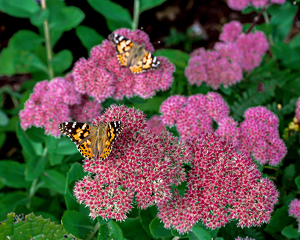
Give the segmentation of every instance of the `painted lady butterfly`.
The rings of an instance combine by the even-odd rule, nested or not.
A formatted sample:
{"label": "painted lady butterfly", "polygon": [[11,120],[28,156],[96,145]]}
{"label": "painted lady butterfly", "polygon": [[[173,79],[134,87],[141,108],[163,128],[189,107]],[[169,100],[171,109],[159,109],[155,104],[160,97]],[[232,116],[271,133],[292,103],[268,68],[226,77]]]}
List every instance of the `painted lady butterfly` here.
{"label": "painted lady butterfly", "polygon": [[64,122],[59,125],[59,130],[64,134],[68,136],[76,145],[78,150],[82,156],[90,160],[95,159],[98,155],[101,160],[106,159],[109,155],[112,149],[112,145],[122,130],[123,129],[122,122],[118,121],[114,121],[107,124],[101,124],[101,122],[99,126],[90,125],[86,123],[80,122]]}
{"label": "painted lady butterfly", "polygon": [[148,70],[157,68],[160,66],[160,62],[158,61],[157,57],[153,56],[153,54],[145,49],[145,45],[140,45],[121,35],[115,34],[109,34],[108,39],[115,45],[117,54],[118,61],[120,62],[121,66],[129,67],[130,71],[135,74],[142,73]]}

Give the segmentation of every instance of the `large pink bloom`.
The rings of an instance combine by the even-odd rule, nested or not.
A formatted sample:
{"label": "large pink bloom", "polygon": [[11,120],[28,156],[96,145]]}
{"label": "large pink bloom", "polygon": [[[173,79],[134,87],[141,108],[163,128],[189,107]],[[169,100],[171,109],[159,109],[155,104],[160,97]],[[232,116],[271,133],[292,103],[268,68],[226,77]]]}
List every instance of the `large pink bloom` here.
{"label": "large pink bloom", "polygon": [[158,216],[163,222],[166,229],[172,227],[181,233],[188,232],[200,220],[209,228],[219,228],[233,219],[238,219],[238,226],[242,227],[259,226],[263,223],[269,222],[275,205],[278,200],[279,194],[273,182],[265,178],[262,178],[261,174],[250,158],[244,155],[236,153],[232,145],[216,136],[209,134],[205,134],[196,141],[190,142],[194,157],[192,164],[192,168],[188,174],[188,189],[183,197],[177,194],[172,200],[159,205],[159,211]]}
{"label": "large pink bloom", "polygon": [[[164,57],[158,57],[160,64],[160,68],[156,69],[140,74],[134,74],[127,68],[121,66],[117,59],[115,48],[109,40],[104,40],[101,45],[95,46],[91,51],[89,60],[82,58],[74,65],[73,74],[77,91],[84,93],[92,97],[99,102],[101,102],[110,97],[120,100],[125,97],[130,98],[134,96],[138,96],[146,99],[155,95],[156,91],[163,90],[167,90],[171,85],[173,81],[172,73],[175,71],[175,66]],[[154,49],[147,34],[140,30],[132,31],[128,29],[119,29],[113,32],[124,36],[139,44],[145,44],[145,49],[152,52]]]}

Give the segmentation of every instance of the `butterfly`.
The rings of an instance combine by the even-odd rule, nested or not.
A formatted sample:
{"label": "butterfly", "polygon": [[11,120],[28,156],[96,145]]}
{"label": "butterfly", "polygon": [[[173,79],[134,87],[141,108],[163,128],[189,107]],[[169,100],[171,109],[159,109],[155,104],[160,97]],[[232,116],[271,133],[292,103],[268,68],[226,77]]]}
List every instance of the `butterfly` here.
{"label": "butterfly", "polygon": [[90,160],[97,158],[99,155],[99,159],[103,160],[108,157],[112,149],[113,144],[123,129],[122,121],[113,121],[106,124],[100,123],[99,126],[92,125],[82,122],[64,122],[60,123],[58,127],[61,132],[69,137],[76,145],[78,150],[82,156]]}
{"label": "butterfly", "polygon": [[135,74],[142,73],[148,70],[157,68],[160,66],[160,62],[158,61],[157,57],[153,56],[153,54],[145,49],[145,44],[140,45],[121,35],[115,34],[109,34],[108,39],[115,45],[118,60],[123,67],[129,67],[130,71]]}

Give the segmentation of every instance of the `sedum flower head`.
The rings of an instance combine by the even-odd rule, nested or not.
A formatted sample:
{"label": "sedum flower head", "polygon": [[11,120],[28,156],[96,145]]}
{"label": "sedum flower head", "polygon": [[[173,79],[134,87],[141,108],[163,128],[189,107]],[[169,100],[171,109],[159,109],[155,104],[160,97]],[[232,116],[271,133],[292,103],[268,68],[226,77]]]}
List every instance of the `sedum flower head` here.
{"label": "sedum flower head", "polygon": [[241,123],[240,128],[240,141],[239,150],[245,153],[252,155],[258,162],[265,165],[268,161],[270,165],[278,165],[287,153],[287,149],[282,139],[280,139],[278,131],[278,119],[276,115],[264,107],[260,107],[249,108],[244,114],[245,120]]}
{"label": "sedum flower head", "polygon": [[176,125],[178,131],[180,135],[182,140],[186,140],[192,138],[198,138],[202,133],[207,132],[213,132],[212,124],[213,120],[218,121],[225,117],[227,117],[229,113],[229,109],[226,103],[218,93],[209,92],[207,95],[198,94],[187,97],[176,95],[170,97],[163,102],[160,108],[160,112],[162,113],[162,122],[166,125]]}
{"label": "sedum flower head", "polygon": [[201,220],[203,224],[212,229],[219,228],[234,219],[238,219],[238,226],[242,227],[259,226],[263,223],[269,222],[274,206],[278,200],[279,194],[275,186],[270,180],[261,177],[261,174],[250,158],[245,155],[236,153],[233,146],[227,142],[220,139],[220,137],[206,133],[201,136],[198,140],[189,142],[193,153],[192,167],[188,174],[188,178],[187,191],[183,197],[177,194],[173,199],[159,206],[159,211],[158,216],[163,222],[166,228],[172,227],[181,233],[189,232],[196,222]]}
{"label": "sedum flower head", "polygon": [[[99,102],[101,102],[110,97],[121,100],[125,97],[129,98],[135,96],[139,96],[145,99],[153,96],[158,90],[167,90],[171,85],[173,81],[172,73],[175,71],[175,66],[164,57],[158,57],[160,64],[160,68],[156,69],[140,74],[134,74],[126,67],[121,66],[117,59],[115,48],[109,40],[104,40],[101,45],[95,46],[91,51],[89,59],[82,58],[74,65],[73,74],[77,91],[89,95]],[[154,50],[147,34],[140,30],[136,30],[132,31],[128,29],[122,28],[113,32],[124,36],[139,44],[145,44],[145,49],[151,52]]]}
{"label": "sedum flower head", "polygon": [[[90,208],[92,218],[99,216],[106,218],[114,217],[117,221],[126,219],[126,215],[131,209],[131,203],[134,196],[138,207],[144,209],[155,204],[160,204],[172,198],[171,184],[177,185],[186,180],[184,170],[181,165],[189,159],[189,152],[185,146],[166,132],[156,135],[147,129],[147,122],[144,115],[141,111],[123,106],[112,106],[106,110],[104,114],[94,120],[95,126],[101,122],[121,121],[123,125],[123,130],[114,144],[112,151],[108,158],[103,161],[97,159],[93,161],[86,160],[84,164],[84,170],[91,173],[94,177],[88,177],[78,182],[75,186],[74,193],[79,202],[83,203]],[[94,192],[87,192],[86,183],[90,183],[90,189]],[[112,189],[116,190],[111,194]],[[99,201],[99,194],[102,196]],[[118,196],[125,196],[124,198]]]}
{"label": "sedum flower head", "polygon": [[245,71],[251,70],[259,65],[263,56],[268,48],[268,43],[264,34],[265,33],[260,32],[244,34],[241,31],[242,27],[240,23],[236,21],[234,21],[224,25],[220,37],[223,42],[216,43],[213,50],[207,51],[203,48],[197,49],[193,51],[187,67],[185,70],[185,74],[190,84],[200,86],[204,82],[209,86],[216,90],[220,88],[222,83],[226,88],[242,80],[242,72]]}
{"label": "sedum flower head", "polygon": [[79,104],[81,100],[81,95],[76,91],[73,83],[63,78],[55,78],[49,82],[47,80],[43,81],[37,83],[34,88],[32,93],[27,101],[23,110],[19,113],[21,121],[21,127],[25,130],[31,126],[40,127],[44,127],[46,134],[51,134],[58,137],[60,133],[57,127],[60,122],[65,121],[71,121],[70,113],[70,106],[72,105]]}
{"label": "sedum flower head", "polygon": [[282,4],[287,0],[269,0],[271,1],[265,0],[228,0],[228,6],[233,9],[236,10],[241,10],[245,8],[251,4],[255,7],[259,8],[260,7],[264,7],[269,2],[271,3]]}
{"label": "sedum flower head", "polygon": [[157,115],[155,115],[151,117],[147,122],[147,128],[153,132],[158,135],[162,133],[162,132],[166,132],[166,128],[165,126],[162,122],[161,117]]}
{"label": "sedum flower head", "polygon": [[300,200],[298,199],[294,199],[294,201],[293,199],[289,205],[289,216],[295,217],[297,219],[298,225],[298,231],[300,231]]}
{"label": "sedum flower head", "polygon": [[296,104],[295,116],[298,122],[300,122],[300,97],[299,97]]}

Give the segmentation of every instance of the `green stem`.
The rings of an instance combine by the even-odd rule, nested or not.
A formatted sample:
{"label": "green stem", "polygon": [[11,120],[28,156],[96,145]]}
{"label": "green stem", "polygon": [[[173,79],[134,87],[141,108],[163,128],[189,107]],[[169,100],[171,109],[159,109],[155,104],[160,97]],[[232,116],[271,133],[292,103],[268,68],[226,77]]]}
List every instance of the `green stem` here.
{"label": "green stem", "polygon": [[96,234],[100,227],[100,225],[98,221],[97,223],[94,227],[93,232],[85,239],[88,240],[92,239],[95,234]]}
{"label": "green stem", "polygon": [[[267,12],[264,12],[263,15],[264,19],[266,24],[269,25],[270,23],[270,21],[269,16]],[[273,33],[269,34],[269,37],[268,35],[270,45],[273,46],[274,45],[273,36],[272,38],[272,34]]]}
{"label": "green stem", "polygon": [[[54,77],[54,73],[52,63],[52,52],[51,45],[50,34],[48,21],[46,18],[43,23],[44,31],[45,41],[47,57],[48,69],[49,80],[53,79]],[[42,9],[46,10],[46,2],[45,0],[41,0],[41,5]]]}
{"label": "green stem", "polygon": [[134,0],[134,11],[133,15],[132,30],[134,30],[138,28],[139,17],[140,13],[140,0]]}

